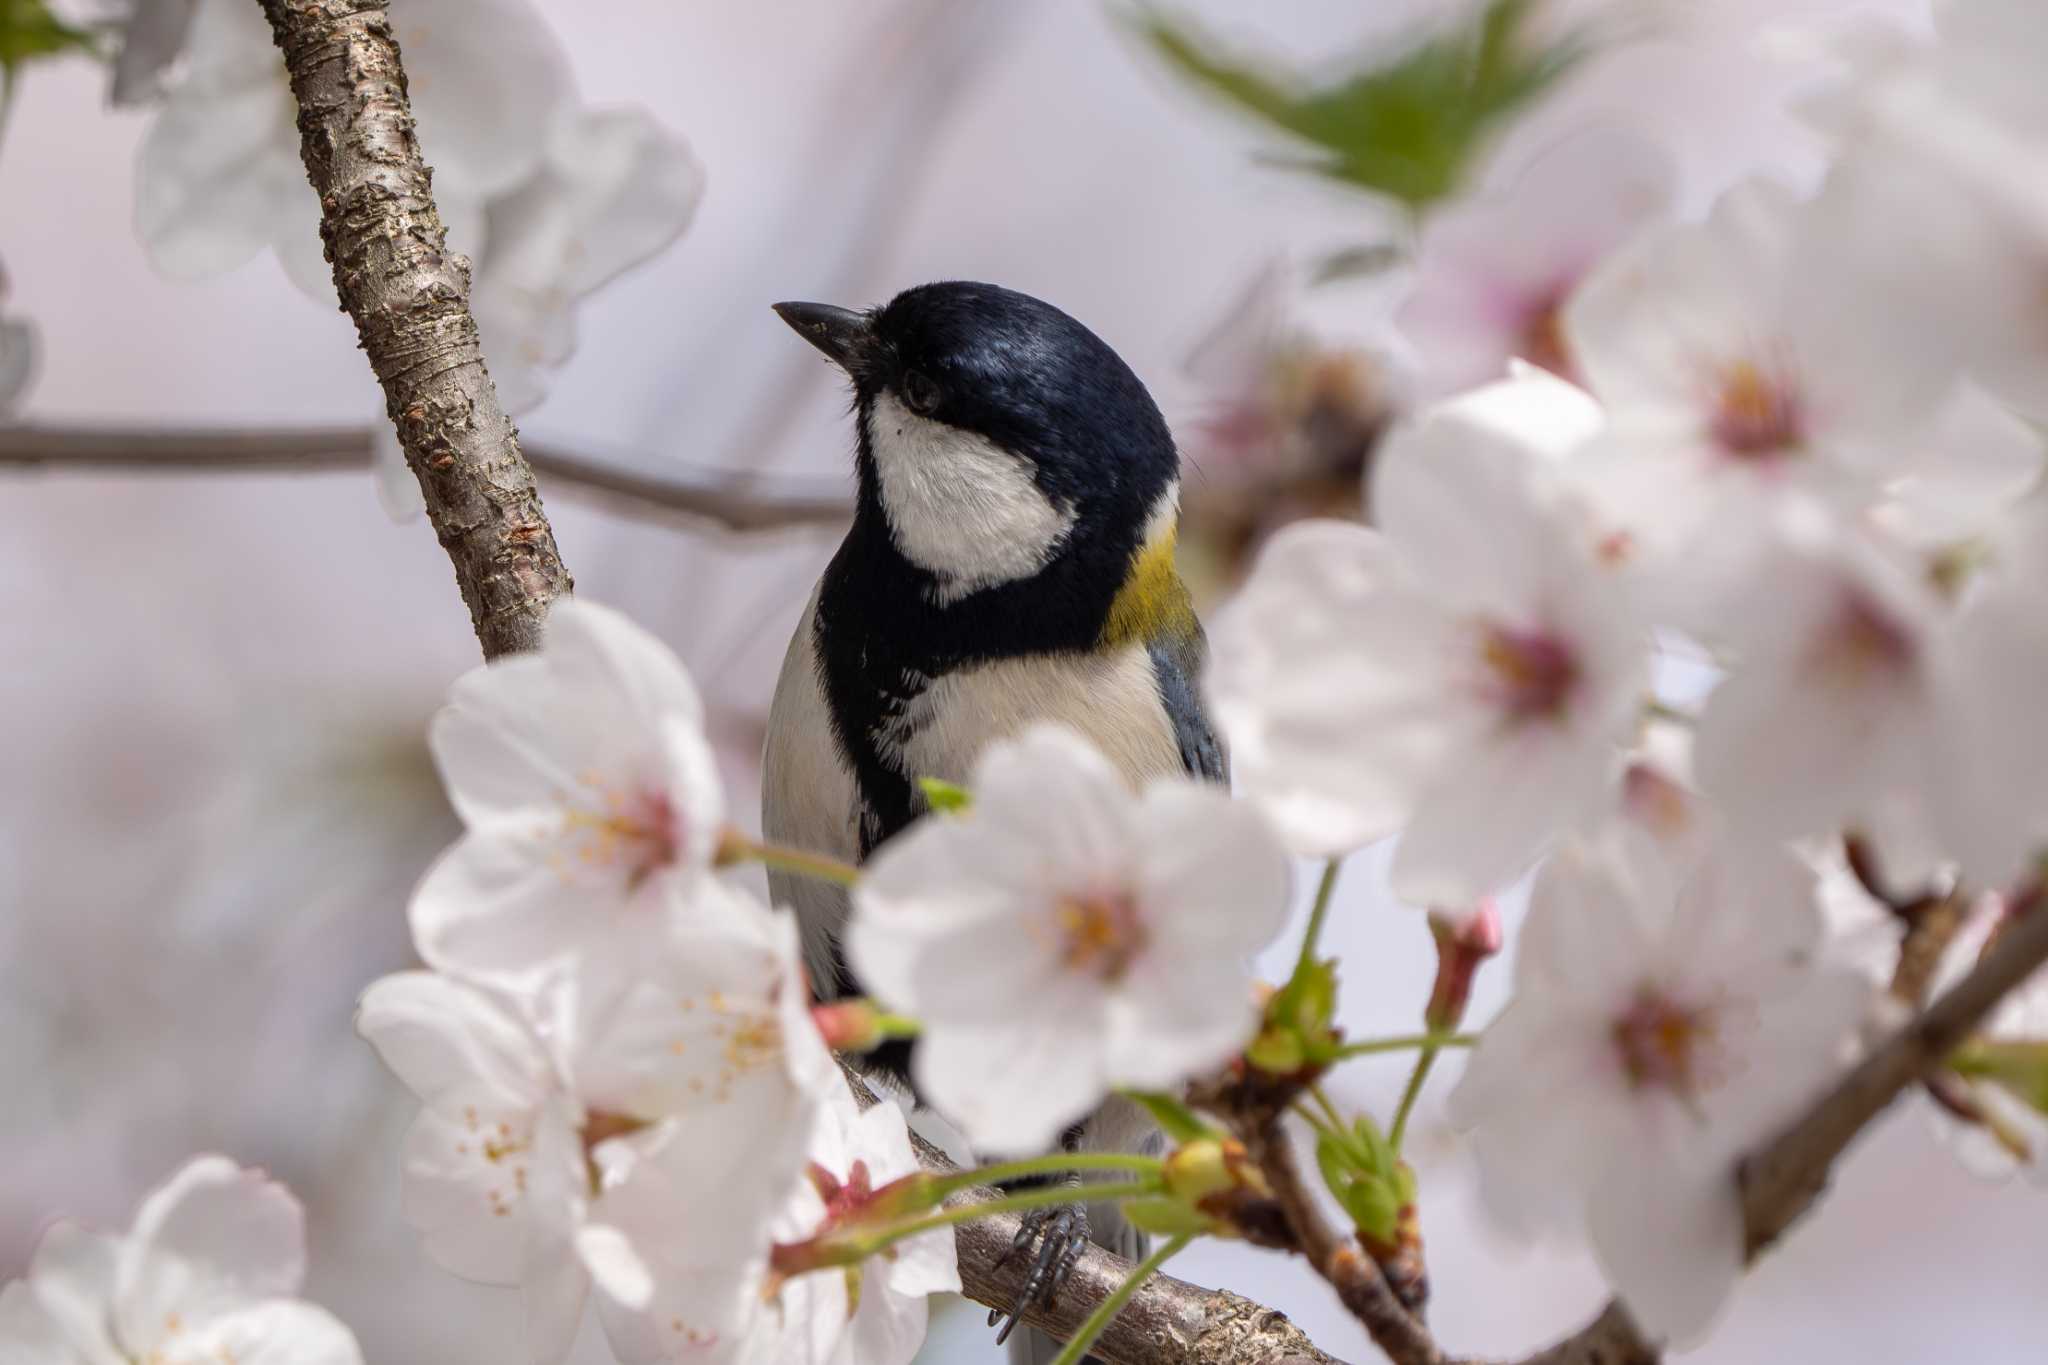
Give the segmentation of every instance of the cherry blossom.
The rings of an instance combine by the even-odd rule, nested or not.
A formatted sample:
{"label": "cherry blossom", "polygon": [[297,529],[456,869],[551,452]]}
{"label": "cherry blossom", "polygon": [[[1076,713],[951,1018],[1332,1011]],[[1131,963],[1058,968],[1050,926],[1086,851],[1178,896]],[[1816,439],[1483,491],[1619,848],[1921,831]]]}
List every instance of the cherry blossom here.
{"label": "cherry blossom", "polygon": [[856,973],[880,998],[920,1019],[924,1029],[912,1066],[922,1093],[981,1150],[1003,1153],[1043,1150],[1114,1087],[1168,1088],[1221,1063],[1246,1043],[1256,1021],[1248,959],[1280,931],[1287,907],[1289,872],[1285,854],[1259,813],[1215,788],[1183,780],[1161,781],[1135,795],[1103,756],[1067,730],[1041,726],[989,749],[976,768],[972,814],[928,819],[880,849],[856,892],[845,945]]}
{"label": "cherry blossom", "polygon": [[1419,904],[1472,904],[1524,873],[1556,834],[1590,817],[1607,799],[1647,689],[1649,640],[1623,576],[1607,561],[1587,519],[1556,485],[1551,456],[1574,449],[1598,428],[1598,414],[1584,394],[1543,373],[1532,370],[1431,410],[1390,438],[1374,473],[1378,531],[1330,522],[1299,523],[1277,535],[1216,635],[1209,690],[1244,790],[1267,806],[1297,852],[1331,855],[1405,828],[1392,871],[1395,894]]}
{"label": "cherry blossom", "polygon": [[439,969],[515,988],[584,959],[631,970],[665,943],[671,917],[707,884],[725,809],[697,690],[681,664],[664,644],[610,609],[568,599],[554,606],[542,650],[489,663],[460,679],[430,729],[430,743],[466,833],[429,872],[412,900],[412,925],[423,958]]}
{"label": "cherry blossom", "polygon": [[[527,1337],[535,1362],[559,1361],[573,1339],[593,1267],[602,1273],[625,1253],[653,1263],[696,1255],[727,1256],[756,1228],[765,1255],[769,1220],[801,1168],[821,1098],[839,1085],[838,1074],[809,1020],[791,921],[729,892],[714,930],[684,930],[643,961],[638,977],[588,1014],[576,1036],[544,1036],[511,1002],[431,972],[399,973],[372,985],[362,1001],[357,1028],[425,1106],[407,1140],[405,1210],[436,1262],[469,1279],[520,1286],[527,1301]],[[618,1231],[624,1225],[662,1245],[633,1247]]]}
{"label": "cherry blossom", "polygon": [[1723,843],[1682,880],[1650,843],[1624,831],[1563,845],[1539,872],[1517,945],[1511,1002],[1485,1032],[1449,1102],[1453,1123],[1471,1130],[1485,1205],[1498,1220],[1524,1234],[1585,1231],[1611,1284],[1652,1337],[1683,1345],[1701,1338],[1730,1292],[1743,1262],[1741,1209],[1733,1171],[1740,1154],[1772,1136],[1836,1073],[1870,985],[1852,970],[1814,962],[1821,926],[1810,872],[1787,854],[1765,846]]}
{"label": "cherry blossom", "polygon": [[2034,418],[2048,413],[2048,384],[2041,378],[2048,351],[2031,303],[2048,262],[2048,200],[2040,186],[2048,161],[2048,104],[2030,75],[2048,55],[2048,28],[2040,8],[2019,0],[1962,0],[1936,9],[1937,42],[1916,44],[1895,33],[1878,39],[1862,34],[1844,48],[1854,78],[1820,105],[1819,122],[1841,145],[1816,209],[1814,269],[1830,279],[1832,293],[1858,289],[1882,303],[1887,313],[1869,324],[1876,337],[1913,350],[1928,373],[1953,373],[1959,366]]}
{"label": "cherry blossom", "polygon": [[221,1156],[196,1157],[144,1201],[127,1236],[97,1234],[72,1221],[57,1222],[44,1233],[26,1277],[0,1290],[0,1360],[38,1365],[118,1365],[131,1361],[191,1362],[232,1360],[258,1365],[361,1365],[362,1355],[348,1329],[322,1309],[294,1298],[305,1276],[303,1209],[284,1187]]}
{"label": "cherry blossom", "polygon": [[1607,411],[1607,428],[1574,463],[1574,473],[1590,497],[1655,560],[1681,556],[1685,598],[1679,623],[1713,632],[1729,608],[1727,579],[1742,572],[1769,504],[1795,492],[1852,509],[1868,502],[1905,459],[1901,436],[1929,418],[1953,381],[1953,373],[1886,350],[1902,340],[1869,291],[1795,261],[1802,249],[1800,205],[1787,190],[1752,181],[1724,195],[1707,221],[1648,232],[1610,258],[1586,283],[1565,311],[1566,332],[1588,386]]}
{"label": "cherry blossom", "polygon": [[1851,827],[1874,839],[1898,874],[1919,881],[1939,858],[1929,819],[1917,795],[1935,758],[1946,612],[1917,563],[1809,508],[1791,508],[1774,520],[1770,545],[1757,559],[1745,609],[1727,633],[1736,666],[1715,690],[1699,722],[1696,756],[1702,787],[1730,817],[1769,837],[1824,837]]}
{"label": "cherry blossom", "polygon": [[1568,139],[1531,161],[1507,193],[1464,201],[1427,221],[1420,240],[1413,288],[1396,321],[1420,356],[1429,393],[1439,396],[1502,378],[1511,359],[1523,359],[1570,380],[1580,377],[1562,322],[1565,304],[1595,265],[1638,230],[1668,215],[1676,177],[1668,156],[1655,144],[1621,129],[1596,128]]}
{"label": "cherry blossom", "polygon": [[[680,1242],[651,1224],[668,1204],[661,1198],[620,1203],[617,1223],[585,1232],[584,1241],[601,1290],[600,1309],[615,1349],[624,1362],[650,1361],[681,1356],[709,1364],[807,1362],[811,1365],[908,1365],[925,1340],[929,1294],[960,1291],[952,1231],[941,1228],[900,1240],[863,1263],[782,1277],[771,1263],[771,1242],[793,1245],[827,1231],[844,1213],[857,1216],[863,1197],[919,1169],[902,1111],[884,1101],[860,1113],[845,1087],[833,1087],[812,1136],[809,1170],[789,1185],[789,1195],[763,1236]],[[650,1247],[662,1260],[650,1261],[642,1252]]]}
{"label": "cherry blossom", "polygon": [[1214,555],[1227,581],[1240,577],[1246,557],[1273,528],[1305,516],[1358,514],[1362,481],[1376,440],[1400,401],[1402,385],[1385,357],[1317,335],[1299,316],[1293,271],[1282,261],[1262,269],[1194,350],[1185,369],[1203,391],[1199,415],[1180,429],[1184,462],[1197,473],[1182,488],[1182,532],[1194,547]]}

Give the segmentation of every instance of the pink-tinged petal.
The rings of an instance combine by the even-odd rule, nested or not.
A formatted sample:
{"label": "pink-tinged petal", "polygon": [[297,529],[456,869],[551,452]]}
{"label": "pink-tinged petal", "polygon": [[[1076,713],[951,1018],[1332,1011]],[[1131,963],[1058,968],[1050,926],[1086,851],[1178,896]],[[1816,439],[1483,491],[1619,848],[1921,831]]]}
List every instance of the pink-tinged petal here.
{"label": "pink-tinged petal", "polygon": [[576,597],[560,601],[551,609],[543,652],[566,695],[594,702],[605,695],[617,699],[632,720],[645,725],[671,719],[702,725],[703,705],[687,670],[667,645],[617,611]]}
{"label": "pink-tinged petal", "polygon": [[591,1278],[564,1228],[559,1236],[532,1239],[520,1279],[521,1295],[524,1314],[527,1365],[558,1365],[568,1356],[580,1327]]}
{"label": "pink-tinged petal", "polygon": [[1532,888],[1529,908],[1515,939],[1514,983],[1517,993],[1557,994],[1596,1009],[1627,998],[1645,973],[1671,919],[1678,891],[1670,868],[1644,836],[1618,835],[1600,840],[1573,839],[1560,846],[1539,873]]}
{"label": "pink-tinged petal", "polygon": [[28,1282],[17,1280],[0,1288],[0,1365],[123,1365],[110,1343],[99,1340],[79,1345],[67,1334],[62,1323],[45,1308]]}
{"label": "pink-tinged petal", "polygon": [[577,708],[572,699],[562,697],[553,669],[542,654],[521,654],[473,670],[459,678],[450,691],[450,704],[435,716],[429,727],[429,742],[455,808],[470,828],[528,823],[537,831],[548,821],[559,820],[561,809],[595,760],[594,718]]}
{"label": "pink-tinged petal", "polygon": [[1436,406],[1390,434],[1375,461],[1370,502],[1377,523],[1404,554],[1417,580],[1462,607],[1515,620],[1529,612],[1531,587],[1539,581],[1547,541],[1555,535],[1540,461],[1576,450],[1600,430],[1600,410],[1585,393],[1546,375],[1530,372]]}
{"label": "pink-tinged petal", "polygon": [[1030,850],[1031,884],[1058,887],[1076,877],[1120,879],[1127,872],[1126,852],[1133,837],[1131,789],[1107,758],[1079,735],[1058,725],[1037,725],[1010,742],[990,747],[977,765],[972,781],[976,804],[975,817],[1003,829],[1005,847]]}
{"label": "pink-tinged petal", "polygon": [[463,1104],[475,1103],[480,1094],[491,1109],[531,1109],[540,1103],[550,1083],[546,1054],[528,1029],[505,1007],[481,991],[430,972],[418,971],[386,975],[365,991],[358,1008],[355,1028],[399,1079],[424,1102],[447,1113],[460,1113],[452,1097],[460,1091]]}
{"label": "pink-tinged petal", "polygon": [[182,1321],[196,1321],[208,1310],[249,1299],[291,1295],[298,1289],[305,1272],[304,1211],[286,1188],[255,1170],[243,1170],[222,1156],[196,1157],[144,1201],[119,1260],[116,1332],[132,1348],[163,1339]]}
{"label": "pink-tinged petal", "polygon": [[361,1365],[363,1358],[359,1346],[348,1328],[327,1311],[311,1304],[287,1299],[273,1299],[234,1308],[164,1338],[159,1349],[168,1361],[229,1362],[235,1365]]}
{"label": "pink-tinged petal", "polygon": [[549,1161],[561,1163],[576,1141],[561,1117],[529,1110],[491,1109],[481,1095],[475,1104],[463,1105],[458,1091],[449,1097],[456,1109],[453,1117],[431,1109],[422,1111],[407,1135],[403,1164],[403,1210],[407,1223],[421,1233],[426,1254],[449,1272],[486,1284],[518,1284],[526,1271],[530,1239],[552,1235],[542,1225],[566,1214],[541,1206],[538,1196],[560,1181],[548,1179]]}
{"label": "pink-tinged petal", "polygon": [[1523,875],[1561,833],[1585,821],[1609,802],[1620,773],[1618,745],[1583,742],[1536,719],[1471,747],[1421,797],[1396,849],[1389,880],[1395,895],[1415,905],[1468,904],[1503,889]]}
{"label": "pink-tinged petal", "polygon": [[1196,955],[1241,966],[1274,940],[1287,923],[1292,882],[1291,860],[1261,812],[1212,785],[1168,780],[1148,787],[1139,810],[1137,836],[1142,850],[1136,888],[1147,927],[1148,951]]}
{"label": "pink-tinged petal", "polygon": [[310,203],[313,197],[293,150],[293,106],[278,57],[276,80],[261,79],[214,91],[183,94],[166,104],[146,134],[137,159],[136,218],[138,236],[156,269],[174,278],[191,279],[224,272],[249,260],[279,236],[279,212],[295,179],[300,197]]}
{"label": "pink-tinged petal", "polygon": [[[574,87],[565,52],[535,5],[497,0],[416,0],[392,18],[396,35],[405,53],[420,140],[436,172],[437,192],[443,180],[465,194],[483,197],[511,189],[534,171],[556,112],[573,97]],[[486,31],[492,36],[487,50],[478,48],[473,36]]]}
{"label": "pink-tinged petal", "polygon": [[1102,991],[1091,981],[1064,976],[1029,1003],[1028,1012],[978,1026],[957,1025],[923,1035],[911,1062],[918,1085],[937,1110],[956,1123],[975,1149],[995,1156],[1048,1150],[1066,1126],[1086,1115],[1110,1088],[1101,1057],[1104,1010]]}
{"label": "pink-tinged petal", "polygon": [[1703,1339],[1731,1295],[1742,1266],[1742,1215],[1732,1168],[1695,1171],[1661,1169],[1645,1163],[1623,1161],[1594,1188],[1587,1221],[1595,1252],[1608,1280],[1650,1339],[1683,1348]]}
{"label": "pink-tinged petal", "polygon": [[1416,789],[1459,737],[1444,723],[1442,699],[1463,635],[1455,621],[1416,591],[1394,548],[1379,534],[1341,522],[1306,521],[1287,526],[1269,542],[1241,596],[1217,621],[1206,689],[1218,724],[1229,741],[1239,787],[1265,809],[1294,853],[1324,855],[1346,852],[1392,832],[1407,818]]}
{"label": "pink-tinged petal", "polygon": [[1674,170],[1663,150],[1624,130],[1596,128],[1561,143],[1533,160],[1508,193],[1458,205],[1430,222],[1423,234],[1414,293],[1398,315],[1401,329],[1422,354],[1432,392],[1453,392],[1500,377],[1510,356],[1568,372],[1572,357],[1559,343],[1557,313],[1583,276],[1635,228],[1666,213],[1673,194]]}
{"label": "pink-tinged petal", "polygon": [[1131,968],[1106,1003],[1099,1047],[1103,1052],[1105,1075],[1111,1085],[1142,1090],[1170,1090],[1223,1065],[1251,1041],[1259,1017],[1250,974],[1244,963],[1177,962],[1162,954],[1145,956]]}
{"label": "pink-tinged petal", "polygon": [[75,1222],[67,1220],[52,1224],[40,1238],[29,1270],[29,1282],[42,1310],[89,1365],[107,1365],[124,1359],[109,1335],[113,1322],[122,1242],[116,1238],[92,1232]]}

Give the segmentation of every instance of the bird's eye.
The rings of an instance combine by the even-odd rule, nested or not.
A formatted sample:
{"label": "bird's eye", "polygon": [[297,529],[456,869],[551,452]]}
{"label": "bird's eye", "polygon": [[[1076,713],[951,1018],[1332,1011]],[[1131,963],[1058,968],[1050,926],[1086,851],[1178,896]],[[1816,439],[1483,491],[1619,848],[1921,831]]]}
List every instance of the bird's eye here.
{"label": "bird's eye", "polygon": [[919,370],[911,369],[904,372],[900,386],[905,403],[917,414],[929,416],[939,407],[942,395],[936,382]]}

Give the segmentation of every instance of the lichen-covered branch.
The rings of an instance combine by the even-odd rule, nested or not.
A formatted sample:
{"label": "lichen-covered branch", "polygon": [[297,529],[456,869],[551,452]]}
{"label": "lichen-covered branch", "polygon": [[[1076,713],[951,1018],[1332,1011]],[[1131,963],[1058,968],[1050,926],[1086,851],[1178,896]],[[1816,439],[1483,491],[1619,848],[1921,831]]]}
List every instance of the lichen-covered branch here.
{"label": "lichen-covered branch", "polygon": [[342,308],[350,315],[386,397],[386,407],[456,576],[486,658],[537,646],[549,603],[572,588],[517,435],[486,370],[469,304],[470,264],[448,248],[409,106],[407,84],[384,0],[249,0],[261,4],[283,57],[298,106],[302,159],[321,206],[321,232]]}
{"label": "lichen-covered branch", "polygon": [[[373,458],[373,433],[364,427],[216,428],[167,429],[38,425],[0,426],[0,468],[76,472],[116,471],[170,474],[301,473],[343,468],[366,468]],[[852,517],[851,499],[843,495],[774,491],[726,475],[681,471],[673,475],[644,472],[546,443],[521,442],[528,465],[554,488],[585,493],[624,515],[645,519],[700,522],[737,533],[844,524]]]}

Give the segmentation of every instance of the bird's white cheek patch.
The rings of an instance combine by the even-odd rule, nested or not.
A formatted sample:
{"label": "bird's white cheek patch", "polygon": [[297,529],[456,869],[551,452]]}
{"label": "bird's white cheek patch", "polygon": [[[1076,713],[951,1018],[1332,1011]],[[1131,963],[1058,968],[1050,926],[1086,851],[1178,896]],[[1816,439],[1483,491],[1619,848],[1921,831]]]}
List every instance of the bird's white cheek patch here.
{"label": "bird's white cheek patch", "polygon": [[1029,577],[1043,567],[1074,526],[1075,511],[1052,500],[1035,485],[1029,464],[980,437],[913,414],[892,395],[884,394],[875,401],[868,420],[882,503],[901,554],[938,578],[937,601],[948,604],[980,589]]}

